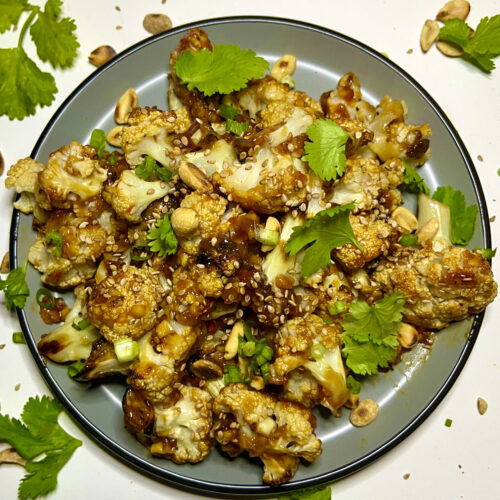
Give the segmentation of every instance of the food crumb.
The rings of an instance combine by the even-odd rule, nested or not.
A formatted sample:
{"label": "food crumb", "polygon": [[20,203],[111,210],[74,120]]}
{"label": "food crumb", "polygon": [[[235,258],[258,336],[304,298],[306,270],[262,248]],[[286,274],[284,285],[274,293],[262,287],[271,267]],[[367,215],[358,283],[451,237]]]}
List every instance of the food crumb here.
{"label": "food crumb", "polygon": [[483,162],[483,158],[482,155],[478,155],[477,157],[478,161]]}
{"label": "food crumb", "polygon": [[5,274],[9,273],[10,269],[10,254],[8,250],[4,255],[0,266],[0,274]]}
{"label": "food crumb", "polygon": [[492,224],[496,219],[496,216],[492,216],[492,218],[491,216],[489,220]]}
{"label": "food crumb", "polygon": [[484,398],[478,397],[477,400],[477,405],[478,411],[480,415],[484,415],[486,412],[488,408],[488,404]]}
{"label": "food crumb", "polygon": [[451,427],[453,421],[452,420],[452,419],[447,418],[445,421],[444,425],[447,427]]}
{"label": "food crumb", "polygon": [[409,49],[408,49],[406,53],[408,54],[412,54],[413,53],[413,49],[411,48]]}
{"label": "food crumb", "polygon": [[116,30],[121,30],[123,27],[121,25],[117,25],[116,28]]}
{"label": "food crumb", "polygon": [[7,344],[0,344],[0,350],[4,349],[6,345]]}
{"label": "food crumb", "polygon": [[406,473],[403,475],[403,479],[405,480],[408,480],[410,477],[410,473]]}
{"label": "food crumb", "polygon": [[121,10],[122,9],[118,6],[115,6],[115,10],[116,10],[120,12]]}
{"label": "food crumb", "polygon": [[161,3],[164,4],[166,3],[166,0],[161,0]]}
{"label": "food crumb", "polygon": [[4,171],[5,163],[2,155],[0,151],[0,175],[2,175]]}
{"label": "food crumb", "polygon": [[17,384],[14,388],[15,391],[19,391],[21,387],[21,384],[19,384],[21,383]]}

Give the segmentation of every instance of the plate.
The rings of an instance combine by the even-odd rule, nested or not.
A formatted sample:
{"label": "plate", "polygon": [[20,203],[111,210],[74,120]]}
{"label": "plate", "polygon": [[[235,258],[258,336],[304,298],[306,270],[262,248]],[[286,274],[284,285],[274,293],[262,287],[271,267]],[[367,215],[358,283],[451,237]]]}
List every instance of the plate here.
{"label": "plate", "polygon": [[[413,78],[384,56],[357,41],[327,29],[291,20],[257,17],[237,17],[208,20],[179,27],[136,44],[99,69],[78,86],[53,116],[34,147],[31,157],[46,163],[49,153],[74,139],[86,143],[94,127],[108,130],[114,125],[113,116],[116,99],[129,87],[136,88],[141,106],[166,107],[168,56],[189,28],[202,27],[215,44],[238,44],[244,48],[251,48],[272,63],[284,53],[296,54],[298,62],[294,77],[298,87],[318,99],[323,91],[335,88],[339,77],[349,71],[355,72],[361,80],[363,95],[372,102],[377,102],[386,94],[407,104],[409,111],[408,123],[429,123],[433,132],[431,161],[419,170],[431,189],[450,184],[463,191],[468,203],[477,203],[480,209],[480,221],[470,247],[491,247],[486,204],[473,163],[455,129],[434,100]],[[169,461],[155,458],[124,429],[121,405],[125,385],[117,380],[94,385],[79,384],[69,378],[65,367],[50,363],[46,366],[35,348],[40,336],[52,329],[41,321],[34,299],[30,298],[26,308],[18,314],[31,351],[44,378],[79,424],[106,450],[127,464],[150,476],[176,486],[196,491],[227,496],[276,494],[338,479],[363,468],[401,442],[432,412],[451,387],[462,369],[477,337],[483,316],[479,315],[451,326],[439,333],[431,352],[420,345],[405,355],[393,371],[366,379],[363,385],[363,398],[369,397],[378,402],[380,409],[377,419],[364,429],[350,426],[347,412],[339,419],[315,410],[318,420],[317,434],[323,442],[323,454],[314,464],[302,464],[293,480],[277,489],[261,485],[261,463],[244,456],[231,460],[215,448],[205,461],[196,465],[177,465]],[[31,217],[14,211],[10,245],[12,266],[24,261],[35,236],[31,228]],[[39,288],[39,274],[30,267],[27,277],[31,290]]]}

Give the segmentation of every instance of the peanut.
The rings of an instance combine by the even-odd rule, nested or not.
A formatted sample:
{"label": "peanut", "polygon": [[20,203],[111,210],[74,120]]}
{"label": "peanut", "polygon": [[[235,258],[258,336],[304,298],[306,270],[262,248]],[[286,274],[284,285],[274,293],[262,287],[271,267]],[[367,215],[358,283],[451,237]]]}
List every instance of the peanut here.
{"label": "peanut", "polygon": [[423,25],[420,37],[420,45],[423,52],[427,52],[430,48],[439,35],[440,29],[438,23],[434,20],[427,19]]}
{"label": "peanut", "polygon": [[367,425],[373,421],[377,417],[379,408],[377,403],[370,399],[366,399],[359,402],[357,407],[351,410],[350,417],[350,421],[354,426],[359,427],[363,427]]}
{"label": "peanut", "polygon": [[416,345],[418,341],[418,332],[413,326],[406,323],[402,323],[399,331],[397,335],[397,338],[400,344],[404,348],[409,349]]}
{"label": "peanut", "polygon": [[108,45],[104,45],[98,47],[92,51],[88,58],[90,62],[94,65],[98,67],[102,66],[116,55],[116,51],[112,47]]}
{"label": "peanut", "polygon": [[392,217],[398,224],[402,230],[403,233],[411,233],[418,228],[418,221],[414,214],[406,208],[402,207],[398,207],[392,212]]}
{"label": "peanut", "polygon": [[114,116],[116,123],[121,124],[126,124],[129,116],[131,112],[134,108],[138,106],[138,98],[136,93],[133,88],[128,88],[122,95],[119,99],[115,108]]}
{"label": "peanut", "polygon": [[296,66],[296,57],[290,54],[286,54],[279,58],[273,66],[270,73],[271,77],[279,81],[287,76],[291,76],[295,72]]}
{"label": "peanut", "polygon": [[113,146],[120,147],[121,145],[121,137],[124,127],[123,125],[118,125],[110,130],[107,134],[106,137],[107,142]]}
{"label": "peanut", "polygon": [[432,239],[436,234],[439,228],[439,222],[434,218],[430,218],[416,233],[418,238],[418,242],[421,244]]}
{"label": "peanut", "polygon": [[446,3],[438,12],[435,19],[444,23],[448,20],[456,18],[463,20],[466,19],[470,11],[470,5],[468,1],[464,0],[451,0]]}

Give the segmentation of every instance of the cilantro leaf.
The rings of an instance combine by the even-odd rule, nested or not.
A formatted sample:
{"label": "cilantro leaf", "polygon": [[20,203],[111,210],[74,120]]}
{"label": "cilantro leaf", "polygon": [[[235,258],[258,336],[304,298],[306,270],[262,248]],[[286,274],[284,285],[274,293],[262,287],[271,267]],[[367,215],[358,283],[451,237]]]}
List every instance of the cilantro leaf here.
{"label": "cilantro leaf", "polygon": [[402,184],[399,185],[398,190],[405,191],[417,194],[422,193],[429,195],[430,191],[428,187],[423,179],[413,167],[403,160],[402,160],[405,170]]}
{"label": "cilantro leaf", "polygon": [[217,45],[212,52],[206,49],[192,53],[187,50],[180,54],[175,65],[175,71],[182,83],[187,84],[189,90],[196,88],[207,96],[217,93],[226,94],[244,88],[249,80],[261,77],[270,66],[265,59],[258,57],[254,51],[241,49],[238,45]]}
{"label": "cilantro leaf", "polygon": [[500,54],[500,14],[490,18],[484,17],[480,22],[475,31],[473,36],[469,38],[471,28],[464,21],[457,19],[453,19],[446,21],[445,25],[440,29],[439,39],[454,43],[463,49],[462,58],[478,67],[485,72],[489,73],[496,67],[492,59]]}
{"label": "cilantro leaf", "polygon": [[46,242],[49,244],[53,243],[54,247],[52,250],[53,255],[60,258],[61,256],[63,244],[63,239],[62,235],[58,232],[54,230],[53,230],[46,234]]}
{"label": "cilantro leaf", "polygon": [[282,495],[278,497],[281,500],[331,500],[332,497],[331,492],[331,487],[324,487],[320,486],[292,492],[286,495]]}
{"label": "cilantro leaf", "polygon": [[75,58],[79,44],[76,37],[73,33],[76,29],[75,21],[67,17],[59,20],[62,2],[61,0],[48,0],[43,11],[39,12],[36,21],[31,25],[30,32],[32,39],[36,46],[39,58],[43,61],[48,61],[55,68],[59,67],[64,68],[71,66]]}
{"label": "cilantro leaf", "polygon": [[140,164],[135,168],[135,172],[136,176],[144,180],[148,180],[155,174],[161,181],[168,182],[172,179],[172,171],[165,167],[159,167],[155,159],[147,155]]}
{"label": "cilantro leaf", "polygon": [[26,260],[22,267],[18,267],[10,271],[6,279],[4,280],[0,278],[0,290],[3,290],[5,295],[5,304],[7,309],[11,310],[15,307],[23,308],[25,306],[26,300],[30,293],[28,286],[25,279],[28,261]]}
{"label": "cilantro leaf", "polygon": [[104,130],[100,129],[94,129],[91,134],[91,137],[89,142],[90,146],[95,148],[99,159],[102,159],[104,155],[107,151],[106,150],[106,136]]}
{"label": "cilantro leaf", "polygon": [[28,8],[28,0],[0,0],[0,33],[2,33],[9,29],[18,22],[22,12]]}
{"label": "cilantro leaf", "polygon": [[361,391],[361,385],[359,381],[355,379],[352,375],[349,375],[346,380],[346,383],[348,391],[352,394],[356,395],[360,393]]}
{"label": "cilantro leaf", "polygon": [[370,306],[365,301],[357,301],[350,304],[349,311],[344,317],[342,325],[344,330],[344,345],[343,354],[346,359],[346,364],[355,373],[364,375],[377,373],[378,367],[387,367],[389,362],[396,357],[396,348],[398,344],[397,335],[401,325],[402,313],[405,303],[403,296],[400,292],[396,292]]}
{"label": "cilantro leaf", "polygon": [[451,237],[452,243],[457,244],[464,245],[468,244],[472,237],[474,232],[476,219],[478,214],[478,208],[475,204],[467,206],[464,194],[460,190],[456,190],[451,186],[445,186],[443,187],[438,187],[432,196],[436,200],[442,202],[450,207],[451,223]]}
{"label": "cilantro leaf", "polygon": [[318,270],[328,266],[331,260],[331,251],[336,248],[348,243],[353,243],[358,249],[363,250],[356,238],[353,232],[349,219],[349,214],[354,208],[354,203],[335,207],[320,212],[312,219],[302,226],[294,227],[291,235],[286,245],[285,251],[294,257],[304,246],[314,243],[306,249],[302,265],[302,276],[308,276],[314,273]]}
{"label": "cilantro leaf", "polygon": [[229,105],[221,104],[219,107],[219,113],[221,117],[227,120],[229,119],[233,120],[241,113],[238,109],[234,107]]}
{"label": "cilantro leaf", "polygon": [[7,115],[11,120],[16,119],[21,120],[26,116],[35,114],[37,105],[46,106],[51,104],[57,91],[54,78],[50,73],[42,72],[20,47],[6,49],[0,49],[0,115]]}
{"label": "cilantro leaf", "polygon": [[301,159],[308,162],[310,168],[322,179],[328,181],[333,180],[344,173],[346,162],[345,145],[350,135],[346,132],[336,123],[332,120],[328,119],[318,119],[306,129],[307,136],[311,140],[304,143],[304,148],[306,155]]}
{"label": "cilantro leaf", "polygon": [[147,237],[150,241],[148,244],[152,252],[158,253],[159,257],[163,257],[174,254],[177,250],[178,242],[170,223],[169,214],[168,212],[163,218],[158,220],[156,224],[156,228],[149,230]]}
{"label": "cilantro leaf", "polygon": [[247,122],[239,122],[235,120],[231,119],[227,119],[226,122],[226,130],[238,136],[240,136],[249,129],[249,123]]}
{"label": "cilantro leaf", "polygon": [[342,325],[345,333],[357,341],[362,342],[372,341],[374,344],[387,346],[395,348],[398,344],[396,336],[401,324],[405,301],[401,292],[396,292],[376,302],[371,307],[365,301],[357,301],[350,304],[349,311],[344,317]]}

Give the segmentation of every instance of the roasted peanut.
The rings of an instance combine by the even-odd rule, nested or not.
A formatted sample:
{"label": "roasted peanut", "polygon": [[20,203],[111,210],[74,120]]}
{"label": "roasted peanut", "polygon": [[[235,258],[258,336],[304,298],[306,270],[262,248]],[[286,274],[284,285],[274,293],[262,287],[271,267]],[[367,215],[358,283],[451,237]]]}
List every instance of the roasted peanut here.
{"label": "roasted peanut", "polygon": [[434,218],[430,218],[416,233],[418,238],[418,242],[421,244],[432,239],[436,234],[439,228],[439,222]]}
{"label": "roasted peanut", "polygon": [[448,2],[437,12],[436,19],[444,23],[448,20],[456,18],[463,20],[466,19],[470,11],[470,5],[468,1],[462,0],[453,0]]}
{"label": "roasted peanut", "polygon": [[427,52],[439,35],[440,28],[437,22],[434,20],[427,19],[423,25],[420,37],[420,45],[423,52]]}
{"label": "roasted peanut", "polygon": [[0,272],[1,274],[5,274],[9,273],[10,269],[10,253],[7,251],[3,257],[0,268]]}
{"label": "roasted peanut", "polygon": [[227,361],[234,358],[238,352],[239,338],[244,336],[244,329],[242,321],[239,321],[234,324],[229,337],[225,345],[225,352],[224,356]]}
{"label": "roasted peanut", "polygon": [[254,376],[251,381],[250,384],[250,386],[257,390],[263,390],[265,386],[264,381],[264,379],[260,376]]}
{"label": "roasted peanut", "polygon": [[182,161],[179,167],[178,172],[180,177],[184,183],[193,189],[202,192],[207,193],[213,191],[213,187],[212,185],[203,171],[193,164],[185,161]]}
{"label": "roasted peanut", "polygon": [[349,396],[347,400],[344,404],[344,406],[350,409],[353,409],[357,407],[359,403],[359,394],[349,394]]}
{"label": "roasted peanut", "polygon": [[462,55],[462,49],[456,45],[453,44],[448,42],[442,41],[438,41],[436,45],[439,51],[445,55],[449,57],[458,57]]}
{"label": "roasted peanut", "polygon": [[26,460],[18,454],[14,448],[4,448],[0,453],[0,464],[5,463],[14,463],[22,466],[26,466]]}
{"label": "roasted peanut", "polygon": [[102,66],[116,55],[116,51],[112,47],[108,45],[100,46],[93,50],[89,56],[89,61],[94,65],[98,67]]}
{"label": "roasted peanut", "polygon": [[273,66],[270,73],[271,77],[279,81],[283,78],[287,76],[291,76],[295,72],[296,66],[296,57],[290,54],[286,54],[279,58],[277,62]]}
{"label": "roasted peanut", "polygon": [[122,95],[119,99],[115,108],[114,116],[116,123],[121,124],[126,124],[129,116],[131,112],[134,108],[138,106],[138,98],[136,93],[133,88],[128,88]]}
{"label": "roasted peanut", "polygon": [[373,421],[376,417],[378,413],[379,408],[377,403],[370,399],[366,399],[359,402],[357,407],[351,410],[350,417],[350,421],[354,426],[358,427],[362,427],[367,425]]}
{"label": "roasted peanut", "polygon": [[179,207],[171,213],[170,223],[171,221],[172,228],[176,234],[181,237],[185,237],[193,232],[198,228],[199,224],[199,219],[198,215],[195,210],[189,208]]}
{"label": "roasted peanut", "polygon": [[399,331],[397,335],[397,338],[400,344],[404,348],[409,349],[416,345],[418,341],[418,333],[416,329],[411,325],[406,323],[402,323]]}
{"label": "roasted peanut", "polygon": [[145,30],[154,35],[171,29],[173,25],[171,20],[168,15],[162,14],[147,14],[143,20],[143,26]]}
{"label": "roasted peanut", "polygon": [[123,125],[118,125],[110,130],[106,135],[106,139],[108,143],[114,146],[119,147],[121,146],[121,137],[124,127]]}
{"label": "roasted peanut", "polygon": [[395,220],[402,230],[403,233],[411,233],[418,228],[418,221],[414,214],[406,208],[400,206],[395,209],[392,213],[392,218]]}
{"label": "roasted peanut", "polygon": [[488,408],[488,404],[484,398],[478,397],[477,400],[477,405],[478,411],[480,414],[481,415],[485,414]]}

